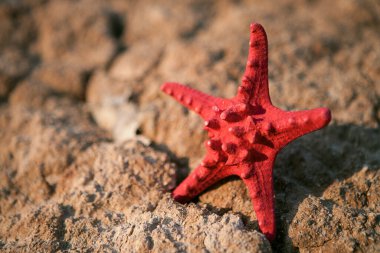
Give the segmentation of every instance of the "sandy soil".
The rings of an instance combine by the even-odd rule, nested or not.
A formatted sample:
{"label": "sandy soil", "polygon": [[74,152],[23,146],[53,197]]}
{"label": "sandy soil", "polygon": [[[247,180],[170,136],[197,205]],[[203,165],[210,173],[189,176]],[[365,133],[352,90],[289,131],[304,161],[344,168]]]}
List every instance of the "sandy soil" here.
{"label": "sandy soil", "polygon": [[[122,252],[380,252],[380,5],[377,0],[349,1],[308,0],[284,1],[197,1],[49,0],[7,0],[0,3],[0,252],[40,252],[73,251]],[[176,81],[216,96],[233,97],[244,69],[248,49],[249,25],[252,21],[261,23],[266,29],[269,40],[269,54],[270,92],[274,105],[287,110],[309,109],[325,105],[332,110],[333,120],[324,130],[302,137],[285,148],[277,158],[275,166],[276,220],[279,234],[271,245],[258,229],[256,218],[244,184],[237,178],[231,178],[217,184],[191,203],[182,205],[171,200],[170,191],[203,159],[205,135],[200,118],[160,92],[159,87],[164,81]]]}

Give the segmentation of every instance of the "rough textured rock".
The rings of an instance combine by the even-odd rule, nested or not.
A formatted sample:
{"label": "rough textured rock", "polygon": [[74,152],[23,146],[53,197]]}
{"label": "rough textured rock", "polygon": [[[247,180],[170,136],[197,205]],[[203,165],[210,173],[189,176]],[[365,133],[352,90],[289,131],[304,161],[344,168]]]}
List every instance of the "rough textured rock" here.
{"label": "rough textured rock", "polygon": [[[18,107],[9,109],[19,117],[9,122],[1,117],[2,128],[12,128],[13,132],[3,133],[4,144],[16,142],[20,136],[29,141],[28,144],[19,143],[16,150],[7,145],[8,157],[2,157],[1,164],[6,165],[2,170],[2,177],[9,179],[1,185],[2,193],[0,214],[2,212],[0,235],[3,251],[23,251],[30,250],[39,251],[76,250],[108,250],[142,252],[149,250],[156,252],[168,251],[173,252],[181,251],[196,252],[203,250],[233,252],[239,251],[272,252],[269,243],[262,234],[246,228],[242,220],[238,215],[230,214],[220,216],[194,204],[186,207],[174,202],[167,192],[175,186],[175,167],[168,160],[167,155],[155,151],[136,141],[132,141],[118,145],[110,143],[102,143],[101,135],[96,135],[89,127],[83,132],[84,122],[74,122],[78,118],[73,109],[60,115],[59,108],[52,108],[53,112],[40,110],[35,112],[21,113],[16,111]],[[70,162],[66,154],[69,150],[75,160]],[[58,127],[62,121],[66,121],[66,127]],[[96,143],[92,143],[86,136],[94,138]],[[57,128],[64,132],[58,135]],[[46,154],[45,147],[52,151]],[[2,154],[6,154],[6,150],[0,150]],[[21,163],[12,162],[13,158]],[[53,147],[61,145],[61,149]],[[56,169],[51,171],[45,168]]]}
{"label": "rough textured rock", "polygon": [[331,201],[327,200],[319,199],[315,197],[307,197],[301,204],[298,209],[297,213],[290,226],[289,235],[295,246],[301,248],[301,252],[323,252],[327,251],[334,252],[376,252],[380,250],[379,237],[380,228],[378,223],[379,217],[379,213],[368,210],[362,210],[345,206],[340,206]]}
{"label": "rough textured rock", "polygon": [[373,192],[378,191],[380,184],[379,169],[375,170],[370,170],[367,166],[347,179],[332,184],[326,189],[321,198],[310,196],[302,201],[292,222],[289,227],[289,235],[295,246],[306,252],[334,251],[337,252],[376,252],[380,250],[380,234],[379,195]]}
{"label": "rough textured rock", "polygon": [[64,196],[64,199],[73,206],[75,210],[80,210],[81,214],[87,213],[85,206],[90,205],[88,212],[94,217],[97,217],[94,213],[98,210],[103,213],[104,209],[119,212],[123,212],[128,208],[134,205],[146,206],[147,209],[154,209],[165,191],[168,191],[175,186],[175,171],[174,166],[170,164],[167,158],[164,154],[157,153],[138,142],[133,141],[116,146],[111,144],[105,144],[91,148],[79,157],[78,161],[66,171],[66,173],[62,179],[58,184],[56,194],[58,196]]}
{"label": "rough textured rock", "polygon": [[44,205],[32,210],[24,217],[19,217],[16,226],[12,227],[8,231],[19,231],[14,238],[9,238],[9,242],[2,247],[5,252],[16,250],[20,251],[31,250],[42,251],[73,250],[84,251],[82,250],[129,252],[144,252],[148,251],[155,252],[176,252],[180,251],[193,252],[207,251],[214,252],[271,252],[270,247],[264,236],[255,231],[246,230],[240,218],[235,215],[228,215],[218,216],[202,208],[192,205],[185,208],[179,204],[174,202],[167,194],[159,203],[158,207],[153,210],[144,210],[139,207],[132,208],[125,214],[109,211],[103,213],[103,220],[96,219],[82,215],[76,215],[72,206],[53,203]]}
{"label": "rough textured rock", "polygon": [[[258,225],[256,221],[256,217],[252,204],[251,200],[249,197],[246,186],[245,186],[238,177],[233,179],[226,179],[217,184],[209,189],[206,193],[202,194],[199,198],[202,203],[205,203],[215,208],[215,211],[220,213],[229,212],[237,213],[241,214],[245,222],[250,225],[257,229],[258,229]],[[229,194],[220,194],[220,192],[231,193]]]}
{"label": "rough textured rock", "polygon": [[269,40],[269,67],[271,96],[276,107],[293,110],[324,106],[332,108],[333,122],[327,129],[304,137],[288,146],[278,155],[275,166],[276,211],[278,235],[271,247],[274,252],[377,252],[379,243],[380,96],[379,5],[376,0],[350,1],[306,0],[264,1],[155,1],[26,0],[0,2],[0,251],[44,251],[71,250],[126,251],[131,248],[138,252],[153,251],[230,251],[267,252],[271,250],[267,242],[257,230],[256,219],[244,186],[239,179],[229,179],[217,185],[186,206],[171,202],[168,192],[198,164],[204,153],[203,146],[204,134],[201,119],[161,93],[158,87],[165,81],[176,81],[217,96],[230,97],[234,95],[246,61],[249,25],[253,21],[261,23],[267,31]]}
{"label": "rough textured rock", "polygon": [[[48,99],[44,105],[45,108],[36,109],[25,106],[15,105],[8,108],[1,108],[0,121],[0,137],[2,145],[0,145],[1,182],[2,196],[1,213],[11,212],[30,203],[40,203],[47,200],[54,191],[58,180],[63,172],[76,158],[78,154],[96,142],[107,139],[107,135],[97,128],[88,118],[88,113],[79,106],[74,106],[68,101],[62,101],[55,99]],[[28,96],[31,93],[24,93]]]}

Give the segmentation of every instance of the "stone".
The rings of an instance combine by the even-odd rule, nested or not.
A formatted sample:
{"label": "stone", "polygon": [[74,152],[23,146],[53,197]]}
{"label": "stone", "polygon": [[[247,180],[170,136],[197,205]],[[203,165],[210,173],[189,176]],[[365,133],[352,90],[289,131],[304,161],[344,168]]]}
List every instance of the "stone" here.
{"label": "stone", "polygon": [[36,19],[39,26],[40,34],[38,41],[38,48],[44,60],[49,61],[56,61],[81,68],[88,71],[96,67],[102,66],[109,62],[117,50],[117,39],[122,29],[122,24],[119,24],[117,12],[107,5],[102,1],[80,0],[82,1],[50,1],[36,12]]}

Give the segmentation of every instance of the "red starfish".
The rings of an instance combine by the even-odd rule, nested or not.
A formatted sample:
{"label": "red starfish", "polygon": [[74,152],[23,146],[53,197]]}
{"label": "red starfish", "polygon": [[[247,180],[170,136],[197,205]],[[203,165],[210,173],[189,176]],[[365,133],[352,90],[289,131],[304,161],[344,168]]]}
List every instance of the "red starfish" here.
{"label": "red starfish", "polygon": [[268,49],[266,33],[260,24],[251,24],[251,29],[248,60],[242,82],[235,97],[231,99],[217,98],[176,83],[166,83],[160,88],[188,108],[198,113],[205,121],[205,129],[210,139],[206,141],[207,154],[201,163],[172,193],[174,199],[182,203],[187,202],[218,181],[228,176],[235,175],[241,177],[248,189],[258,221],[259,227],[269,240],[273,240],[275,236],[275,223],[273,177],[273,166],[275,158],[278,152],[291,141],[303,135],[319,129],[327,125],[332,117],[328,108],[320,108],[311,110],[290,112],[282,110],[273,106],[269,97],[268,80]]}

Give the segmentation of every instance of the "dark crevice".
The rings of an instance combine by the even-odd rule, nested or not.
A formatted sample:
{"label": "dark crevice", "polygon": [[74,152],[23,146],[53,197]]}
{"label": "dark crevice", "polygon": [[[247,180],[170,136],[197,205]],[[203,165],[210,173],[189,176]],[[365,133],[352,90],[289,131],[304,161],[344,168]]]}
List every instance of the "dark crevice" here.
{"label": "dark crevice", "polygon": [[123,17],[116,13],[112,12],[113,13],[109,13],[108,18],[108,24],[110,31],[110,35],[116,39],[120,39],[122,36],[124,32],[124,21]]}
{"label": "dark crevice", "polygon": [[376,122],[378,127],[380,128],[380,96],[376,96],[376,101],[373,107],[374,108],[373,111],[373,117]]}
{"label": "dark crevice", "polygon": [[58,247],[54,250],[69,250],[71,247],[70,243],[64,240],[64,237],[66,233],[66,229],[65,220],[74,215],[75,211],[73,207],[69,205],[66,205],[60,204],[59,207],[61,214],[58,218],[58,224],[54,232],[54,235],[58,243],[59,244],[55,246]]}

